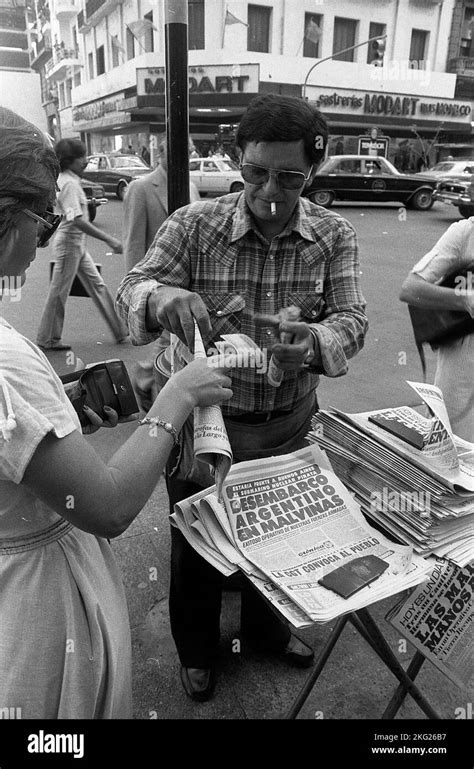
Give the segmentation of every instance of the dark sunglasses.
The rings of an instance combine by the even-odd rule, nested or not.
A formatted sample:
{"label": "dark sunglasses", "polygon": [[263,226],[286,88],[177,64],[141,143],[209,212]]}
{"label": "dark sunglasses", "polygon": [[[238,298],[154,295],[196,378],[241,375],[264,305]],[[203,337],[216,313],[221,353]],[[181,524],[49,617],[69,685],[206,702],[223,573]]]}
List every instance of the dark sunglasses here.
{"label": "dark sunglasses", "polygon": [[23,209],[23,213],[42,225],[43,229],[39,234],[37,241],[37,248],[41,248],[46,246],[52,236],[56,231],[63,217],[59,214],[55,214],[51,211],[46,211],[43,217],[35,213],[28,209]]}
{"label": "dark sunglasses", "polygon": [[283,188],[296,190],[309,180],[313,168],[312,165],[306,177],[303,172],[295,171],[290,171],[267,168],[248,163],[240,163],[240,169],[243,179],[250,184],[259,185],[266,184],[271,175],[275,176],[279,185]]}

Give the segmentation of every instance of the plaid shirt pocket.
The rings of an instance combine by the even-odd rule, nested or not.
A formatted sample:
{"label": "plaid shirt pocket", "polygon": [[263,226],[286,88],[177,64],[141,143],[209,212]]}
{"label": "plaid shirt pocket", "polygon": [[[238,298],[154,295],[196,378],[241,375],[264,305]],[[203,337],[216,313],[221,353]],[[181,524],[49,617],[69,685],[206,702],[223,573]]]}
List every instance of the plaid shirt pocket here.
{"label": "plaid shirt pocket", "polygon": [[318,294],[314,292],[309,293],[305,292],[295,292],[288,295],[288,305],[299,307],[301,311],[301,321],[308,323],[314,323],[321,319],[324,315],[325,302],[322,294]]}
{"label": "plaid shirt pocket", "polygon": [[208,310],[213,330],[213,340],[217,340],[222,334],[237,333],[241,333],[242,321],[242,313],[246,305],[245,296],[241,294],[232,293],[200,292],[200,295]]}

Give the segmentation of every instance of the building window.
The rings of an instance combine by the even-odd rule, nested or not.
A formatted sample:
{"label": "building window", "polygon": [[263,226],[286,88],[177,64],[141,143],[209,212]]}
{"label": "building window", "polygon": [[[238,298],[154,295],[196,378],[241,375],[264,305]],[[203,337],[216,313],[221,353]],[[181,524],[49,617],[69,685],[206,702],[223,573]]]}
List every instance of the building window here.
{"label": "building window", "polygon": [[72,102],[72,79],[67,79],[65,85],[65,106],[70,106]]}
{"label": "building window", "polygon": [[[339,17],[335,17],[334,24],[333,49],[333,54],[355,45],[356,43],[356,38],[358,21],[353,19]],[[354,62],[354,50],[350,50],[345,53],[332,57],[336,60]]]}
{"label": "building window", "polygon": [[59,108],[61,109],[65,107],[65,97],[64,82],[60,82],[62,83],[59,83],[58,91],[59,99]]}
{"label": "building window", "polygon": [[126,31],[126,44],[127,60],[135,58],[135,37],[127,26]]}
{"label": "building window", "polygon": [[410,62],[410,66],[417,68],[420,68],[420,63],[425,61],[428,37],[428,32],[423,30],[413,29],[411,39],[410,52],[409,56]]}
{"label": "building window", "polygon": [[[378,23],[371,22],[369,28],[369,39],[380,37],[386,33],[386,25]],[[374,54],[373,49],[371,44],[369,44],[367,54],[367,63],[371,64],[374,59]]]}
{"label": "building window", "polygon": [[89,78],[90,80],[94,79],[94,67],[93,54],[91,51],[88,55],[88,66]]}
{"label": "building window", "polygon": [[304,30],[304,36],[303,57],[320,58],[319,47],[322,30],[322,16],[318,14],[305,13]]}
{"label": "building window", "polygon": [[248,4],[248,41],[247,48],[249,51],[262,52],[270,52],[270,29],[271,13],[272,9],[269,7]]}
{"label": "building window", "polygon": [[78,72],[74,75],[74,87],[77,87],[81,85],[81,74],[82,73]]}
{"label": "building window", "polygon": [[121,45],[116,37],[112,36],[111,40],[112,58],[112,67],[116,67],[119,66],[119,50],[118,45]]}
{"label": "building window", "polygon": [[188,0],[188,46],[189,50],[200,49],[205,49],[205,39],[204,0]]}
{"label": "building window", "polygon": [[101,74],[105,73],[105,51],[103,45],[97,48],[96,55],[96,64],[97,76],[101,75]]}
{"label": "building window", "polygon": [[[145,31],[142,42],[143,47],[145,52],[153,52],[154,50],[153,27],[151,27]],[[145,14],[144,19],[148,21],[153,25],[153,13],[151,10],[149,13]]]}
{"label": "building window", "polygon": [[461,32],[461,39],[460,43],[459,56],[469,58],[474,57],[474,7],[466,7],[464,10],[464,20]]}

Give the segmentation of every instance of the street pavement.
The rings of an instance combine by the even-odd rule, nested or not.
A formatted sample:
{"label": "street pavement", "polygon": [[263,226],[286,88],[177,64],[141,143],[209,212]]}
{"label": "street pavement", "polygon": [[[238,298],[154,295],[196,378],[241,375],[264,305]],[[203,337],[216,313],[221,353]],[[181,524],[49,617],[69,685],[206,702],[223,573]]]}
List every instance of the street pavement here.
{"label": "street pavement", "polygon": [[[126,532],[112,543],[121,567],[128,597],[133,643],[134,718],[139,719],[282,719],[308,676],[308,671],[288,667],[282,660],[247,649],[239,638],[239,594],[232,583],[224,594],[222,624],[221,657],[216,695],[209,703],[198,704],[187,699],[180,685],[178,660],[170,634],[167,601],[169,573],[169,537],[167,497],[162,477],[144,509]],[[412,403],[417,401],[405,380],[421,381],[421,370],[405,305],[398,301],[399,288],[409,270],[458,216],[456,209],[437,203],[430,212],[406,211],[393,204],[339,205],[334,209],[354,224],[360,243],[362,285],[367,300],[370,328],[363,351],[350,363],[348,375],[337,379],[323,379],[318,394],[321,408],[333,406],[352,412]],[[379,719],[398,682],[351,626],[347,625],[318,681],[298,716],[302,719]],[[116,345],[89,298],[69,298],[63,340],[72,343],[74,354],[50,353],[50,360],[59,373],[70,372],[79,356],[85,363],[119,357],[131,368],[137,360],[151,358],[153,346]],[[19,331],[34,340],[47,291],[51,250],[43,248],[30,268],[20,302],[3,301],[2,313]],[[426,661],[416,681],[443,719],[455,719],[466,705],[466,695]],[[99,264],[111,292],[115,292],[123,271],[121,255],[107,256],[108,247],[103,243],[89,238],[89,250]],[[413,653],[383,617],[398,598],[393,597],[370,608],[400,662],[407,665]],[[88,438],[103,458],[111,457],[136,426],[122,425],[113,430],[102,430]],[[120,238],[122,203],[110,198],[108,205],[99,210],[95,224]],[[300,635],[318,652],[330,633],[334,622],[301,631]],[[407,697],[397,717],[404,719],[425,718],[423,712]],[[429,376],[433,377],[434,356],[428,354]]]}

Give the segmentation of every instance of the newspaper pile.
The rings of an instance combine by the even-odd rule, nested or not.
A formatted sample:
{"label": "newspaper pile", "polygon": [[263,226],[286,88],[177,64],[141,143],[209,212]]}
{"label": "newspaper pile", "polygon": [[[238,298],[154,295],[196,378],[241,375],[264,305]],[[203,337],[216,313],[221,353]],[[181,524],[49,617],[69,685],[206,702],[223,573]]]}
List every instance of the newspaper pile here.
{"label": "newspaper pile", "polygon": [[[177,504],[171,519],[195,550],[226,576],[240,569],[273,606],[296,627],[303,627],[314,622],[325,622],[398,593],[421,582],[430,568],[429,563],[413,553],[411,547],[394,544],[367,523],[354,499],[334,472],[326,454],[314,444],[288,455],[239,463],[231,469],[222,486],[222,502],[218,499],[213,486]],[[369,574],[373,561],[383,564],[384,571],[375,578]],[[331,589],[321,583],[337,575],[341,586]]]}
{"label": "newspaper pile", "polygon": [[474,557],[474,445],[453,435],[441,392],[436,386],[409,382],[430,409],[427,418],[407,406],[349,415],[336,410],[320,411],[315,417],[308,439],[326,450],[337,474],[352,493],[366,516],[399,542],[412,545],[415,552],[423,556],[434,555],[449,559],[460,567],[466,566]]}
{"label": "newspaper pile", "polygon": [[472,600],[474,587],[474,563],[462,569],[443,559],[438,559],[433,564],[427,580],[421,584],[405,599],[389,611],[386,618],[428,659],[455,683],[472,695],[474,688],[474,662],[472,625],[474,621],[474,609]]}

